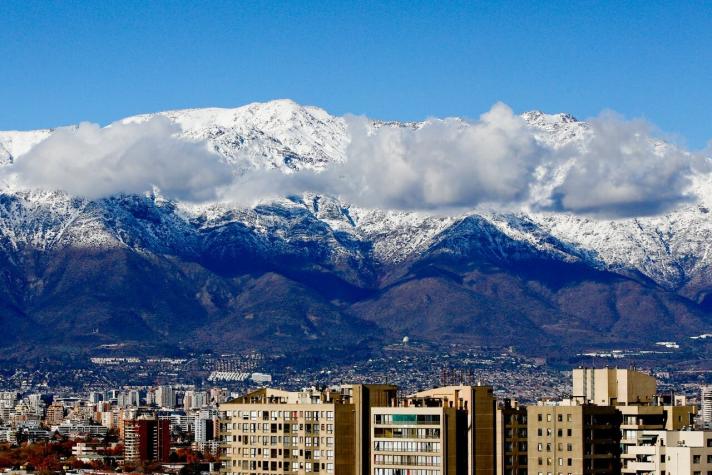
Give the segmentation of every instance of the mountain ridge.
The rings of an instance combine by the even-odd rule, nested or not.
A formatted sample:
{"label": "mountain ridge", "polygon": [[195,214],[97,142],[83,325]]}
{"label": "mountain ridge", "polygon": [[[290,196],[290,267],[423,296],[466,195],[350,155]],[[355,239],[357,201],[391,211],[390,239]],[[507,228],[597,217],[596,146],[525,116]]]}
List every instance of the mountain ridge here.
{"label": "mountain ridge", "polygon": [[[712,240],[712,221],[704,198],[658,216],[620,219],[601,219],[556,212],[472,210],[445,217],[419,212],[360,208],[333,197],[309,193],[242,208],[220,203],[193,204],[165,199],[158,194],[116,196],[92,201],[53,191],[22,191],[6,189],[0,193],[0,253],[5,264],[0,289],[4,323],[16,337],[33,338],[28,328],[43,326],[38,344],[93,346],[92,339],[110,342],[124,339],[155,340],[169,345],[242,346],[284,345],[296,351],[300,341],[317,348],[367,346],[405,333],[421,339],[456,340],[469,344],[516,344],[533,350],[554,340],[567,349],[577,345],[650,344],[662,330],[679,339],[710,331],[712,312],[709,245]],[[205,142],[239,172],[246,167],[277,168],[288,173],[321,169],[345,160],[348,143],[345,119],[288,100],[229,109],[195,109],[158,113],[179,125],[182,137]],[[520,115],[543,141],[562,148],[591,133],[589,125],[565,114],[549,115],[534,111]],[[0,162],[11,163],[53,132],[0,132]],[[374,122],[371,127],[420,127],[422,123]],[[141,123],[156,113],[126,118],[121,123]],[[694,186],[708,187],[700,177]],[[8,337],[0,346],[16,344]],[[96,327],[108,330],[95,336]]]}

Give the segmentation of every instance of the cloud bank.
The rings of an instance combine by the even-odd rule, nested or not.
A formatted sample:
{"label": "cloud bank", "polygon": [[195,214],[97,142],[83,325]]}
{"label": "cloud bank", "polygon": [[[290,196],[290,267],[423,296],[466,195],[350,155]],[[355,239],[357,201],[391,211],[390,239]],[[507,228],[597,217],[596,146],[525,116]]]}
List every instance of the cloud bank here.
{"label": "cloud bank", "polygon": [[708,160],[654,138],[652,127],[642,120],[627,121],[612,113],[605,113],[589,121],[582,139],[561,147],[555,147],[537,139],[538,131],[500,102],[474,122],[459,119],[429,120],[415,128],[382,126],[375,128],[368,119],[361,117],[346,118],[351,141],[345,163],[335,164],[321,173],[305,172],[287,175],[274,171],[255,170],[241,177],[231,190],[229,197],[243,204],[258,197],[273,197],[309,191],[339,196],[346,201],[365,207],[442,212],[471,209],[480,206],[496,209],[526,208],[541,211],[554,211],[614,218],[659,214],[695,198],[690,190],[691,178],[697,173],[707,173],[703,165]]}
{"label": "cloud bank", "polygon": [[583,147],[570,146],[560,151],[559,162],[569,161],[571,165],[562,183],[553,190],[552,198],[555,203],[554,209],[586,214],[597,214],[607,216],[634,216],[659,214],[693,198],[689,191],[697,157],[677,147],[654,139],[651,133],[651,126],[642,120],[627,121],[612,113],[605,113],[590,121],[591,132]]}
{"label": "cloud bank", "polygon": [[482,203],[511,204],[525,200],[534,170],[545,151],[537,144],[526,123],[503,104],[497,104],[476,122],[468,123],[455,119],[429,121],[418,129],[383,127],[371,132],[369,124],[364,118],[350,120],[351,143],[346,164],[335,167],[334,172],[344,177],[345,194],[349,199],[368,206],[404,209],[431,209],[467,207]]}
{"label": "cloud bank", "polygon": [[94,199],[121,193],[142,193],[156,187],[167,197],[190,201],[229,201],[248,206],[262,200],[309,192],[332,195],[362,207],[425,211],[443,213],[485,206],[492,209],[526,208],[610,217],[640,216],[661,213],[694,198],[689,189],[695,173],[708,173],[709,160],[655,139],[652,127],[643,121],[627,121],[609,112],[589,121],[582,138],[557,148],[539,139],[539,132],[501,102],[472,122],[459,119],[432,119],[413,127],[377,126],[365,117],[346,117],[350,142],[344,163],[336,163],[319,172],[305,171],[286,174],[278,170],[251,169],[239,175],[205,144],[178,139],[179,128],[167,119],[157,117],[142,123],[114,124],[105,128],[85,123],[76,128],[59,130],[5,170],[16,183],[26,187],[64,190],[71,194]]}
{"label": "cloud bank", "polygon": [[72,195],[95,199],[122,193],[139,195],[156,187],[168,196],[189,201],[203,201],[217,198],[219,189],[231,183],[232,179],[231,169],[216,154],[209,152],[205,145],[179,139],[175,135],[181,129],[166,118],[157,117],[140,124],[126,124],[116,123],[104,128],[96,124],[84,123],[75,128],[62,128],[34,147],[4,171],[17,186],[65,191]]}

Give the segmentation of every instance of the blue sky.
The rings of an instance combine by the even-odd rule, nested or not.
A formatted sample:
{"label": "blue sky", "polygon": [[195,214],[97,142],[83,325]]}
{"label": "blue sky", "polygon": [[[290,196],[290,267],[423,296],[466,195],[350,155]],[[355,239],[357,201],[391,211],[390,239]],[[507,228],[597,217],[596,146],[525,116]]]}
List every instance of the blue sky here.
{"label": "blue sky", "polygon": [[532,109],[570,112],[584,119],[610,108],[629,118],[643,117],[692,148],[702,148],[712,137],[712,2],[420,2],[413,0],[401,2],[176,2],[96,2],[4,0],[0,3],[0,129],[29,129],[87,121],[107,123],[127,115],[176,108],[214,106],[229,107],[287,96],[301,103],[318,105],[335,114],[354,113],[380,118],[409,120],[452,115],[476,117],[501,100],[519,112]]}

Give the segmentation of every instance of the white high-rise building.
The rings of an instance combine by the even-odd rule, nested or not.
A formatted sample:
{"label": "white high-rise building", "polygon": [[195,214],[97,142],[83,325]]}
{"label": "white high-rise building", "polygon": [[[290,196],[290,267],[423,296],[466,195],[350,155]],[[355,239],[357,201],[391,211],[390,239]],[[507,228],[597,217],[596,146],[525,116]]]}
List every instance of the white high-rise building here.
{"label": "white high-rise building", "polygon": [[42,398],[41,394],[30,394],[27,399],[29,406],[35,415],[36,414],[42,417],[45,408],[45,404]]}
{"label": "white high-rise building", "polygon": [[104,396],[103,393],[93,391],[89,393],[88,397],[88,401],[93,404],[97,404],[102,401]]}
{"label": "white high-rise building", "polygon": [[168,408],[174,408],[176,404],[176,396],[175,392],[171,386],[159,386],[155,392],[155,402],[159,407]]}
{"label": "white high-rise building", "polygon": [[189,390],[185,392],[183,400],[183,406],[186,411],[196,410],[208,405],[208,396],[206,392],[200,391]]}
{"label": "white high-rise building", "polygon": [[194,438],[195,442],[206,442],[213,439],[214,429],[213,429],[216,422],[212,419],[204,418],[199,415],[194,417]]}
{"label": "white high-rise building", "polygon": [[15,391],[5,391],[0,393],[0,407],[10,408],[14,408],[16,401],[18,397],[18,393]]}
{"label": "white high-rise building", "polygon": [[129,396],[129,403],[131,406],[138,407],[140,406],[140,394],[138,390],[131,390],[128,392]]}
{"label": "white high-rise building", "polygon": [[702,420],[703,424],[706,429],[712,429],[712,386],[702,386],[701,402]]}

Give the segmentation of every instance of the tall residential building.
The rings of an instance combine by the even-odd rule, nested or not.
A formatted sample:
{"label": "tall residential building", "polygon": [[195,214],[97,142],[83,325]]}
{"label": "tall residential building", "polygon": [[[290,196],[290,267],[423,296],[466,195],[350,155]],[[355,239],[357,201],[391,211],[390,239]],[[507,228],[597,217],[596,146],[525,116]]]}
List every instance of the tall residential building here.
{"label": "tall residential building", "polygon": [[88,397],[88,401],[93,404],[97,404],[102,401],[104,397],[103,393],[93,391],[89,393]]}
{"label": "tall residential building", "polygon": [[497,406],[496,423],[496,446],[497,450],[496,461],[496,474],[501,475],[526,475],[528,470],[527,421],[527,407],[519,405],[513,401],[506,399]]}
{"label": "tall residential building", "polygon": [[705,429],[712,429],[712,385],[708,386],[703,386],[701,390],[701,400],[702,422]]}
{"label": "tall residential building", "polygon": [[642,436],[642,442],[634,448],[634,457],[627,466],[631,473],[655,475],[706,475],[712,472],[712,431],[682,431],[644,430]]}
{"label": "tall residential building", "polygon": [[224,472],[231,475],[276,472],[395,475],[493,474],[495,469],[495,419],[496,407],[491,387],[477,386],[448,386],[419,392],[402,399],[397,398],[397,387],[390,385],[357,385],[341,385],[325,391],[310,390],[292,392],[263,388],[219,406],[224,415],[220,427]]}
{"label": "tall residential building", "polygon": [[371,475],[404,475],[408,474],[427,475],[455,475],[468,472],[467,459],[459,456],[467,450],[464,438],[457,439],[458,428],[463,432],[457,421],[458,417],[456,408],[440,405],[428,406],[426,399],[420,402],[410,401],[413,405],[402,407],[378,407],[370,409],[373,420],[371,436],[373,452]]}
{"label": "tall residential building", "polygon": [[200,443],[209,441],[214,439],[214,425],[215,421],[212,419],[204,418],[198,415],[194,417],[194,441]]}
{"label": "tall residential building", "polygon": [[47,409],[45,418],[45,422],[47,426],[55,426],[61,424],[64,419],[65,411],[64,404],[58,401],[56,401],[49,405]]}
{"label": "tall residential building", "polygon": [[465,454],[458,450],[458,456],[467,460],[465,471],[458,471],[458,473],[490,475],[495,472],[496,441],[495,428],[496,402],[491,386],[484,386],[457,385],[440,387],[415,393],[411,398],[425,398],[441,400],[443,406],[456,409],[458,416],[458,425],[462,432],[457,435],[465,441]]}
{"label": "tall residential building", "polygon": [[18,398],[18,393],[15,391],[0,391],[0,407],[6,407],[13,408]]}
{"label": "tall residential building", "polygon": [[656,389],[656,381],[654,377],[641,372],[627,369],[609,368],[579,368],[573,370],[573,398],[582,403],[587,403],[605,406],[630,405],[652,404]]}
{"label": "tall residential building", "polygon": [[341,394],[355,406],[356,415],[354,431],[355,443],[355,455],[354,468],[357,475],[371,474],[371,419],[370,408],[376,407],[394,406],[397,399],[397,386],[385,384],[354,384],[352,385],[341,385],[340,390]]}
{"label": "tall residential building", "polygon": [[129,406],[137,407],[140,405],[140,401],[139,392],[136,390],[130,390],[118,393],[117,398],[117,405],[120,407],[131,407]]}
{"label": "tall residential building", "polygon": [[27,402],[33,413],[41,417],[44,413],[45,403],[42,398],[42,394],[31,394],[26,397]]}
{"label": "tall residential building", "polygon": [[174,390],[171,386],[159,386],[155,392],[155,404],[160,407],[165,408],[174,408],[176,405],[176,394]]}
{"label": "tall residential building", "polygon": [[184,410],[188,411],[192,410],[199,409],[208,405],[208,394],[204,391],[199,391],[189,390],[184,393],[183,402],[183,406]]}
{"label": "tall residential building", "polygon": [[115,389],[105,391],[103,397],[103,401],[109,401],[116,400],[120,391]]}
{"label": "tall residential building", "polygon": [[225,473],[233,475],[274,472],[319,473],[346,475],[356,474],[357,446],[359,442],[357,436],[356,423],[362,416],[361,407],[353,404],[351,397],[336,390],[291,392],[264,388],[219,405],[226,417],[221,423],[222,453]]}
{"label": "tall residential building", "polygon": [[538,475],[563,474],[580,475],[620,473],[620,427],[622,419],[621,413],[614,407],[563,401],[556,404],[542,404],[527,407],[528,474]]}
{"label": "tall residential building", "polygon": [[125,461],[140,463],[146,461],[154,461],[167,462],[170,454],[170,424],[168,420],[160,420],[146,416],[140,416],[139,418],[124,420],[123,424],[124,456]]}
{"label": "tall residential building", "polygon": [[646,442],[642,433],[646,430],[678,430],[691,427],[697,407],[687,404],[684,397],[665,396],[656,396],[656,381],[654,377],[641,372],[629,369],[606,368],[600,369],[581,368],[573,370],[573,399],[580,403],[590,403],[602,406],[613,406],[622,414],[621,435],[621,473],[637,474],[636,463],[637,447]]}

